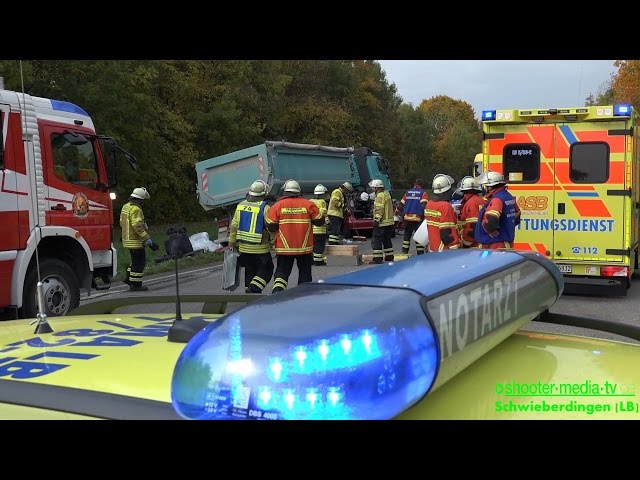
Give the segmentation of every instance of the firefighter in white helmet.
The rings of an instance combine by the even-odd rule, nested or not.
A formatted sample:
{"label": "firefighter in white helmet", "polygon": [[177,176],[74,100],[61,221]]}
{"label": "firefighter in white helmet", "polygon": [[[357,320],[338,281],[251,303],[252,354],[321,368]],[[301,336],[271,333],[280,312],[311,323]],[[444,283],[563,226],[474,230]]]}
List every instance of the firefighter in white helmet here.
{"label": "firefighter in white helmet", "polygon": [[460,238],[457,227],[457,216],[453,207],[450,202],[454,189],[452,188],[453,180],[449,175],[439,174],[434,177],[432,184],[433,195],[425,207],[425,217],[427,221],[427,226],[429,241],[428,248],[430,252],[442,251],[448,249],[458,249],[461,245]]}
{"label": "firefighter in white helmet", "polygon": [[390,193],[385,191],[383,182],[379,179],[375,179],[371,181],[370,185],[374,190],[375,195],[374,206],[374,225],[371,242],[373,253],[373,258],[370,264],[380,264],[384,261],[394,261],[394,252],[391,238],[395,228],[395,224],[393,216],[393,205]]}
{"label": "firefighter in white helmet", "polygon": [[461,238],[463,248],[478,248],[479,244],[475,238],[475,230],[478,219],[479,213],[484,203],[484,198],[480,195],[481,189],[478,185],[474,177],[468,176],[463,178],[460,184],[460,190],[463,195],[460,207],[460,212],[458,220],[458,226]]}
{"label": "firefighter in white helmet", "polygon": [[515,236],[515,230],[520,221],[520,210],[514,197],[508,192],[505,178],[501,173],[489,170],[480,175],[479,181],[486,190],[485,202],[479,214],[475,232],[475,239],[481,244],[480,248],[493,249],[512,249]]}
{"label": "firefighter in white helmet", "polygon": [[261,293],[271,279],[274,269],[274,265],[270,251],[271,236],[266,227],[265,220],[270,207],[265,198],[268,192],[267,186],[263,180],[256,180],[250,187],[246,200],[242,201],[237,207],[230,225],[229,246],[234,249],[237,245],[240,255],[238,262],[245,270],[245,293]]}
{"label": "firefighter in white helmet", "polygon": [[[326,241],[327,229],[326,222],[321,225],[313,225],[313,232],[314,243],[313,250],[313,266],[319,266],[326,265],[326,258],[324,255]],[[314,196],[311,200],[317,206],[324,217],[326,218],[327,210],[328,207],[326,199],[327,193],[327,189],[323,184],[318,184],[314,190]]]}
{"label": "firefighter in white helmet", "polygon": [[336,245],[340,244],[340,233],[342,229],[343,221],[345,214],[349,215],[348,203],[346,195],[353,191],[353,187],[349,182],[345,182],[335,189],[334,189],[331,195],[327,212],[327,215],[329,219],[329,234],[328,245]]}
{"label": "firefighter in white helmet", "polygon": [[272,232],[276,232],[275,249],[277,256],[277,263],[274,278],[272,293],[287,290],[289,277],[295,260],[298,268],[298,284],[312,282],[313,246],[313,226],[322,226],[326,220],[316,204],[302,197],[299,183],[292,179],[285,182],[282,197],[271,207],[265,220],[268,229]]}
{"label": "firefighter in white helmet", "polygon": [[146,263],[146,258],[145,245],[150,247],[153,251],[157,251],[159,246],[151,239],[141,206],[144,201],[151,198],[146,188],[142,187],[138,187],[133,190],[127,203],[122,208],[120,215],[120,223],[122,234],[122,245],[129,250],[131,257],[131,263],[128,267],[125,276],[124,283],[130,284],[130,291],[147,291],[149,287],[143,286],[143,273]]}

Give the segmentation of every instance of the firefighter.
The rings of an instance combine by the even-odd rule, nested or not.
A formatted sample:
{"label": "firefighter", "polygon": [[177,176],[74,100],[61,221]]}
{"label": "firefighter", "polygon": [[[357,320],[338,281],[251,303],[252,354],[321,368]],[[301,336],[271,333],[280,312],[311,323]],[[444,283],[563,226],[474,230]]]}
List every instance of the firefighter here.
{"label": "firefighter", "polygon": [[384,185],[381,179],[375,179],[371,181],[370,185],[374,190],[375,195],[374,206],[374,225],[371,242],[373,253],[373,258],[369,264],[380,264],[384,261],[394,261],[394,252],[391,238],[395,227],[395,223],[393,217],[393,205],[390,193],[384,190]]}
{"label": "firefighter", "polygon": [[150,195],[145,187],[138,187],[133,190],[128,202],[122,208],[120,216],[120,223],[122,234],[122,245],[129,250],[131,258],[131,264],[128,266],[124,282],[129,285],[131,291],[148,291],[148,287],[143,286],[143,273],[146,263],[146,258],[145,245],[150,247],[153,251],[157,251],[159,247],[150,237],[148,226],[145,222],[144,215],[141,206],[144,200],[150,199]]}
{"label": "firefighter", "polygon": [[442,251],[448,249],[455,249],[460,248],[461,244],[457,226],[457,217],[454,209],[450,202],[453,191],[452,186],[453,180],[449,175],[439,174],[434,177],[432,184],[433,197],[428,201],[424,212],[427,222],[427,226],[429,241],[429,252]]}
{"label": "firefighter", "polygon": [[349,214],[349,211],[347,207],[346,194],[353,191],[353,187],[349,182],[345,182],[334,190],[331,195],[327,212],[327,215],[329,219],[329,234],[328,245],[340,245],[340,233],[345,213]]}
{"label": "firefighter", "polygon": [[[408,254],[410,249],[411,239],[414,232],[421,224],[424,218],[424,211],[428,198],[427,192],[423,189],[424,183],[422,179],[416,179],[412,188],[406,192],[400,201],[398,206],[397,215],[403,214],[404,226],[404,231],[402,249],[402,254]],[[426,248],[416,242],[416,247],[417,255],[423,254]]]}
{"label": "firefighter", "polygon": [[284,185],[284,195],[270,208],[265,220],[268,229],[272,232],[277,232],[275,242],[275,249],[277,256],[277,262],[272,293],[283,291],[287,289],[289,277],[293,267],[294,260],[296,261],[299,273],[298,284],[312,282],[313,244],[313,231],[312,226],[322,226],[326,220],[316,204],[300,196],[301,189],[299,183],[294,180],[287,180]]}
{"label": "firefighter", "polygon": [[265,199],[267,192],[267,185],[261,180],[256,180],[250,187],[246,200],[242,201],[237,207],[231,222],[229,240],[229,247],[235,248],[237,243],[240,254],[239,262],[245,269],[245,293],[261,293],[271,279],[274,269],[274,265],[270,251],[270,234],[265,225],[265,220],[270,207]]}
{"label": "firefighter", "polygon": [[460,207],[460,213],[458,221],[458,226],[461,238],[462,248],[478,248],[479,244],[475,239],[475,230],[479,213],[484,203],[484,198],[480,195],[481,189],[478,185],[474,177],[468,176],[462,179],[460,186],[460,190],[463,194]]}
{"label": "firefighter", "polygon": [[515,236],[515,228],[520,222],[520,210],[514,197],[508,192],[505,178],[502,174],[494,171],[486,171],[481,175],[479,183],[486,189],[485,202],[478,216],[475,233],[475,239],[481,244],[480,248],[491,249],[512,249]]}
{"label": "firefighter", "polygon": [[[326,265],[326,258],[324,254],[327,230],[326,221],[320,226],[313,225],[313,238],[314,242],[313,251],[313,266],[319,266]],[[310,200],[316,205],[322,214],[326,219],[327,209],[327,205],[326,198],[327,188],[320,184],[318,184],[314,190],[314,196],[316,197]]]}

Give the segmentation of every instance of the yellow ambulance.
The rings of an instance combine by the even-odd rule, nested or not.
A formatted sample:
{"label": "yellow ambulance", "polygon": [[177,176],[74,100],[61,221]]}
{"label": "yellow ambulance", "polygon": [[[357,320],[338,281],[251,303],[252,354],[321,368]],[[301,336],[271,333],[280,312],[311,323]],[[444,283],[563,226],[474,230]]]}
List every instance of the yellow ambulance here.
{"label": "yellow ambulance", "polygon": [[565,292],[625,295],[633,274],[638,268],[638,248],[640,200],[639,191],[639,149],[638,112],[629,103],[616,105],[567,108],[486,110],[482,112],[483,137],[482,148],[482,168],[502,172],[508,182],[508,189],[514,195],[521,210],[522,220],[516,231],[515,249],[537,252],[553,260],[565,277]]}

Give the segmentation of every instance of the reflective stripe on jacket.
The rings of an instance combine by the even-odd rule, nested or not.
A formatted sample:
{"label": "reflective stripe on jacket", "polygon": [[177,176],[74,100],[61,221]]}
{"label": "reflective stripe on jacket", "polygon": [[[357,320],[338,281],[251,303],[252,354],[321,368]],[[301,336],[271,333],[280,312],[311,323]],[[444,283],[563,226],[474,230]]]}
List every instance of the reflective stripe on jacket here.
{"label": "reflective stripe on jacket", "polygon": [[129,202],[123,206],[120,216],[120,224],[122,232],[122,243],[125,248],[132,249],[138,249],[143,248],[146,241],[150,236],[144,219],[144,215],[140,206],[134,203]]}
{"label": "reflective stripe on jacket", "polygon": [[374,220],[377,221],[379,226],[382,227],[394,224],[393,213],[393,206],[390,193],[386,191],[377,192],[374,203]]}
{"label": "reflective stripe on jacket", "polygon": [[341,188],[337,188],[332,192],[329,203],[327,214],[333,216],[343,218],[343,213],[345,205],[345,199],[343,194]]}
{"label": "reflective stripe on jacket", "polygon": [[278,224],[275,242],[275,252],[280,255],[299,255],[313,253],[313,233],[311,220],[318,220],[323,216],[316,205],[303,197],[283,197],[270,208],[265,220],[267,224]]}
{"label": "reflective stripe on jacket", "polygon": [[254,202],[244,200],[237,207],[230,225],[229,240],[230,244],[238,243],[238,248],[241,253],[256,254],[268,253],[270,250],[270,241],[271,237],[265,226],[265,220],[270,208],[266,201],[261,200]]}
{"label": "reflective stripe on jacket", "polygon": [[[327,213],[327,204],[325,200],[321,198],[315,198],[310,200],[316,205],[324,217]],[[313,234],[317,235],[321,235],[326,234],[327,230],[326,228],[326,224],[319,226],[313,225]]]}

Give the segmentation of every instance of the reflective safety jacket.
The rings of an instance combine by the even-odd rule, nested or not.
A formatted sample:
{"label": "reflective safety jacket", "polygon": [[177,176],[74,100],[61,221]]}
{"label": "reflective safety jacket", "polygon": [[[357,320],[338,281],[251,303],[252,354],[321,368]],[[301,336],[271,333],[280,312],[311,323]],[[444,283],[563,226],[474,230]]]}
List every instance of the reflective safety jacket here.
{"label": "reflective safety jacket", "polygon": [[427,204],[425,210],[429,240],[429,251],[432,252],[460,248],[461,244],[457,226],[457,219],[455,211],[450,202],[446,200],[430,200]]}
{"label": "reflective safety jacket", "polygon": [[[316,205],[323,216],[327,216],[327,204],[325,200],[321,198],[314,198],[310,200]],[[326,223],[325,225],[319,226],[313,225],[313,235],[325,235],[327,231],[326,227]]]}
{"label": "reflective safety jacket", "polygon": [[313,253],[313,237],[312,220],[322,219],[323,215],[314,203],[302,197],[283,197],[270,208],[265,219],[267,224],[278,224],[275,242],[275,250],[278,255],[299,255]]}
{"label": "reflective safety jacket", "polygon": [[393,206],[390,193],[386,191],[381,191],[376,194],[374,205],[374,216],[373,214],[374,221],[377,221],[379,226],[382,227],[394,224],[393,213]]}
{"label": "reflective safety jacket", "polygon": [[345,205],[345,199],[341,188],[336,188],[332,193],[330,199],[327,214],[333,216],[343,218]]}
{"label": "reflective safety jacket", "polygon": [[462,243],[464,247],[476,247],[480,244],[475,239],[475,230],[480,210],[483,206],[484,202],[484,198],[476,193],[465,193],[461,202],[460,209],[460,213],[458,225]]}
{"label": "reflective safety jacket", "polygon": [[[520,210],[513,196],[503,187],[498,187],[491,192],[486,198],[486,202],[479,214],[479,218],[476,225],[475,236],[477,242],[487,245],[494,243],[508,242],[513,243],[515,236],[515,229],[520,221]],[[490,236],[491,233],[496,236]]]}
{"label": "reflective safety jacket", "polygon": [[144,248],[145,241],[150,238],[147,225],[146,225],[143,212],[140,206],[134,203],[130,202],[124,205],[121,211],[120,218],[120,223],[122,234],[122,243],[125,248],[130,249],[139,249]]}
{"label": "reflective safety jacket", "polygon": [[265,226],[265,219],[270,207],[265,200],[254,201],[244,200],[237,207],[230,226],[229,243],[232,244],[238,243],[238,248],[241,253],[255,254],[268,253],[270,249],[270,235]]}
{"label": "reflective safety jacket", "polygon": [[414,187],[405,193],[400,202],[403,206],[404,220],[407,221],[422,222],[424,215],[424,209],[428,200],[428,196],[425,190],[418,187]]}

